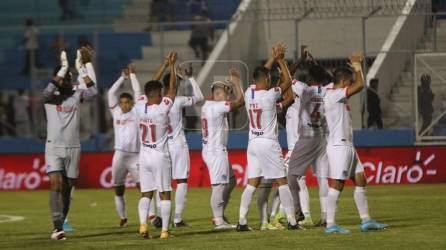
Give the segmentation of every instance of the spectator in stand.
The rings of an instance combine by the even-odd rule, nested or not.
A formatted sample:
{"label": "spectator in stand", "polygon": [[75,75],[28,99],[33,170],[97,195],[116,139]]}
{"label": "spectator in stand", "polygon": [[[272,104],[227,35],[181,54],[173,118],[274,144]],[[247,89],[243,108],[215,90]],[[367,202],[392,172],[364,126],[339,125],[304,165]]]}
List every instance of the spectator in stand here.
{"label": "spectator in stand", "polygon": [[194,17],[198,15],[204,11],[208,11],[208,9],[207,2],[204,0],[190,0],[188,3],[189,11],[192,17]]}
{"label": "spectator in stand", "polygon": [[18,89],[18,94],[14,99],[13,105],[14,109],[14,116],[16,135],[21,136],[27,137],[31,136],[31,126],[29,98],[25,93],[26,92],[22,89]]}
{"label": "spectator in stand", "polygon": [[370,80],[370,86],[367,90],[367,110],[369,114],[367,122],[367,126],[369,129],[372,125],[376,124],[376,125],[378,129],[382,129],[383,127],[382,118],[381,116],[382,114],[380,106],[380,99],[378,93],[378,88],[379,80],[376,78]]}
{"label": "spectator in stand", "polygon": [[36,67],[40,66],[39,65],[38,54],[39,45],[38,42],[38,35],[39,31],[37,27],[31,18],[27,18],[25,22],[24,38],[23,41],[24,47],[26,51],[25,58],[25,64],[23,69],[22,72],[23,75],[29,75],[31,71],[32,64]]}
{"label": "spectator in stand", "polygon": [[211,21],[208,17],[207,11],[202,11],[201,14],[195,17],[194,21],[200,22],[192,25],[191,37],[190,35],[189,45],[194,51],[196,58],[200,58],[201,53],[202,65],[204,62],[207,58],[209,50],[209,37],[212,41],[214,38],[214,31],[213,26]]}
{"label": "spectator in stand", "polygon": [[76,17],[76,16],[75,10],[74,12],[72,3],[73,4],[71,0],[59,0],[59,8],[61,9],[62,13],[61,20],[63,21],[73,19]]}
{"label": "spectator in stand", "polygon": [[3,99],[4,96],[2,92],[0,92],[0,136],[3,136],[7,134],[7,106]]}
{"label": "spectator in stand", "polygon": [[418,88],[418,106],[419,112],[422,118],[422,125],[420,131],[420,133],[424,132],[429,125],[430,125],[432,121],[433,111],[434,113],[433,105],[434,95],[430,86],[431,82],[431,76],[427,74],[423,74],[421,77],[421,84]]}

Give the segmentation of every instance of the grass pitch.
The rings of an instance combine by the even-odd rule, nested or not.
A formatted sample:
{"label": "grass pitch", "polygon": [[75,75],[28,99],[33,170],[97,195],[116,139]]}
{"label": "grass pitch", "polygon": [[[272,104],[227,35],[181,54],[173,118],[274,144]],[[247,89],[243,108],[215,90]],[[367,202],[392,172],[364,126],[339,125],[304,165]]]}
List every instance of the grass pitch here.
{"label": "grass pitch", "polygon": [[[397,249],[446,249],[446,184],[430,185],[375,186],[368,189],[369,206],[372,217],[391,226],[388,230],[377,232],[361,233],[358,226],[359,220],[352,196],[352,187],[346,188],[339,201],[337,222],[352,231],[352,235],[324,235],[323,229],[312,229],[301,231],[234,232],[212,232],[211,213],[209,203],[210,189],[190,189],[184,215],[184,219],[191,227],[172,230],[176,237],[168,240],[155,239],[145,241],[136,234],[138,228],[137,209],[138,193],[134,190],[127,190],[127,210],[131,226],[125,229],[117,229],[118,217],[115,209],[112,190],[76,190],[69,217],[71,224],[77,230],[68,235],[66,241],[55,242],[48,239],[52,226],[51,226],[47,191],[19,192],[0,192],[0,221],[4,219],[1,215],[23,216],[25,220],[14,222],[0,222],[0,249],[121,249],[280,249]],[[236,224],[241,189],[236,189],[233,194],[230,205],[226,213],[232,222]],[[317,197],[317,189],[310,189],[312,214],[315,221],[319,216],[319,205]],[[249,216],[250,225],[258,230],[257,209],[254,201]],[[151,232],[154,237],[159,236],[159,231],[151,227]]]}

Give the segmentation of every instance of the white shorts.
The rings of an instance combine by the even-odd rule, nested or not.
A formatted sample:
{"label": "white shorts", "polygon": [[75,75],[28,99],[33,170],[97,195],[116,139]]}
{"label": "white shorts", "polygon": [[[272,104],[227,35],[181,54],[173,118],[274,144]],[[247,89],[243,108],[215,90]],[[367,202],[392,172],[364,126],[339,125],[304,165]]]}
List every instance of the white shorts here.
{"label": "white shorts", "polygon": [[364,171],[363,167],[358,158],[356,151],[353,146],[349,146],[337,145],[339,146],[331,145],[327,145],[327,154],[329,161],[329,178],[333,179],[342,180],[346,180],[354,177],[355,173],[365,172]]}
{"label": "white shorts", "polygon": [[327,143],[325,138],[317,137],[300,137],[296,143],[291,154],[289,162],[289,167],[288,172],[293,175],[300,176],[305,176],[308,168],[311,164],[312,170],[314,176],[324,177],[328,177],[329,165],[327,155]]}
{"label": "white shorts", "polygon": [[230,169],[231,167],[229,163],[228,154],[226,149],[210,149],[205,146],[202,151],[202,157],[208,169],[211,183],[212,185],[221,184],[225,184],[229,183],[229,178],[231,177],[231,173]]}
{"label": "white shorts", "polygon": [[138,168],[139,154],[137,153],[126,152],[118,150],[115,150],[113,157],[112,164],[112,181],[114,186],[120,186],[125,185],[128,173],[130,173],[132,179],[135,183],[139,183],[140,179],[139,178],[139,170]]}
{"label": "white shorts", "polygon": [[79,177],[80,150],[80,148],[72,148],[54,147],[51,145],[46,144],[45,149],[45,153],[46,173],[48,174],[54,172],[62,172],[63,175],[69,178],[76,179]]}
{"label": "white shorts", "polygon": [[148,192],[156,190],[159,192],[166,192],[172,190],[171,185],[172,176],[171,173],[172,167],[170,157],[168,152],[161,152],[156,150],[150,149],[141,150],[139,155],[140,179],[141,192]]}
{"label": "white shorts", "polygon": [[265,179],[276,179],[285,177],[286,173],[284,161],[281,148],[279,142],[275,140],[264,138],[256,138],[249,141],[247,152],[247,160],[248,164],[247,169],[247,173],[248,179],[262,177]]}
{"label": "white shorts", "polygon": [[190,162],[189,151],[187,143],[181,140],[168,140],[169,153],[171,158],[172,164],[172,179],[178,180],[179,179],[187,179],[189,176],[190,166]]}

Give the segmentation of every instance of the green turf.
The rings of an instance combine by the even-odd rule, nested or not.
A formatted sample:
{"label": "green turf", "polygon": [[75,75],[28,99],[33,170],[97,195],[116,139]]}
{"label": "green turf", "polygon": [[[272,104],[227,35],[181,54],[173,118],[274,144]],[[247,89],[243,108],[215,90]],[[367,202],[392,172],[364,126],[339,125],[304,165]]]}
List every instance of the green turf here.
{"label": "green turf", "polygon": [[[51,227],[48,206],[48,195],[47,191],[27,192],[0,192],[0,214],[25,216],[25,220],[18,222],[0,223],[0,249],[143,249],[305,249],[332,249],[336,248],[351,249],[446,249],[446,185],[413,185],[411,186],[388,186],[370,187],[368,193],[370,210],[373,217],[382,222],[390,224],[391,228],[380,232],[360,233],[358,226],[359,220],[352,196],[352,188],[346,188],[339,203],[337,222],[352,231],[352,235],[324,235],[322,229],[314,229],[303,231],[233,232],[212,232],[211,213],[209,205],[210,189],[193,189],[189,190],[184,219],[191,227],[174,231],[175,238],[167,240],[142,240],[137,234],[137,194],[135,190],[129,190],[127,194],[127,208],[131,225],[127,229],[121,230],[116,228],[117,220],[112,190],[76,190],[73,206],[69,217],[75,232],[68,235],[68,240],[56,242],[48,240]],[[226,214],[232,222],[236,222],[241,189],[236,189]],[[317,189],[310,189],[312,200],[311,205],[314,219],[318,218],[319,212],[317,194]],[[249,219],[251,227],[258,228],[257,208],[253,202]],[[158,236],[160,231],[151,229],[153,236]]]}

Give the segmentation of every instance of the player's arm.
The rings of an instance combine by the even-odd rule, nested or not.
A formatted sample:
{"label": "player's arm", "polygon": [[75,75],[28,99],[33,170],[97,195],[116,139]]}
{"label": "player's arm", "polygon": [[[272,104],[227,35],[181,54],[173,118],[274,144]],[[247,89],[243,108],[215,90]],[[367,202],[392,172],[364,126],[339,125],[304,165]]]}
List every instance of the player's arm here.
{"label": "player's arm", "polygon": [[289,71],[288,66],[285,60],[285,56],[286,48],[285,44],[281,43],[276,44],[276,48],[275,52],[273,52],[277,62],[278,62],[281,73],[281,81],[279,87],[283,94],[291,85],[291,76]]}
{"label": "player's arm", "polygon": [[358,93],[364,88],[364,82],[362,68],[362,62],[364,58],[363,54],[360,52],[356,52],[358,53],[353,53],[353,55],[349,57],[350,62],[349,64],[355,72],[355,82],[348,87],[346,91],[347,98]]}
{"label": "player's arm", "polygon": [[283,109],[285,109],[290,106],[294,103],[294,96],[293,92],[291,88],[288,88],[283,94],[283,99],[279,104],[279,106]]}
{"label": "player's arm", "polygon": [[273,47],[271,51],[271,54],[267,61],[265,62],[264,67],[268,69],[269,70],[271,70],[274,63],[275,62],[274,51],[275,48]]}
{"label": "player's arm", "polygon": [[65,76],[69,68],[69,65],[66,53],[65,51],[62,51],[60,55],[60,63],[61,67],[57,73],[43,91],[42,94],[44,101],[45,102],[46,102],[52,99],[57,88],[62,83]]}
{"label": "player's arm", "polygon": [[170,72],[169,87],[169,88],[166,94],[166,97],[168,97],[173,101],[174,101],[176,94],[176,86],[177,76],[175,72],[175,65],[177,57],[177,53],[175,51],[171,51],[168,56],[168,67]]}
{"label": "player's arm", "polygon": [[239,72],[233,67],[232,66],[229,70],[229,80],[233,83],[235,92],[236,95],[235,100],[231,101],[230,111],[235,110],[241,107],[245,104],[243,93],[241,86],[241,81]]}
{"label": "player's arm", "polygon": [[109,108],[113,108],[118,104],[119,100],[117,94],[117,92],[119,88],[124,82],[127,78],[128,80],[128,71],[127,69],[123,69],[121,75],[113,85],[112,85],[107,94],[108,100],[108,104]]}
{"label": "player's arm", "polygon": [[169,55],[165,57],[163,63],[159,66],[158,70],[157,70],[152,78],[152,80],[160,81],[166,69],[169,68],[169,58],[170,52]]}
{"label": "player's arm", "polygon": [[128,70],[132,87],[132,88],[134,92],[134,96],[135,102],[143,93],[140,83],[136,76],[136,68],[134,64],[132,63],[128,65]]}

